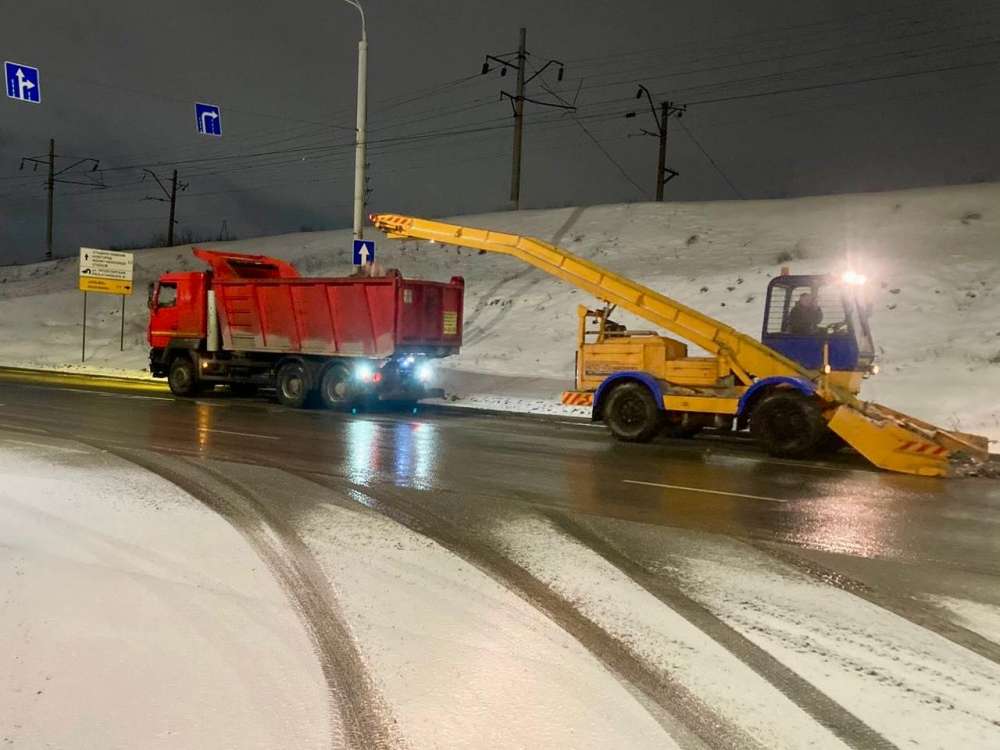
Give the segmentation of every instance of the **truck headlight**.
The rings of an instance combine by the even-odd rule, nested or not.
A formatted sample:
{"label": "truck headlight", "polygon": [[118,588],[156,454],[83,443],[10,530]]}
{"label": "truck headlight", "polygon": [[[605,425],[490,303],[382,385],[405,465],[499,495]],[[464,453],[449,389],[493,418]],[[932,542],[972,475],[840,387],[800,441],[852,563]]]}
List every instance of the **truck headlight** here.
{"label": "truck headlight", "polygon": [[431,365],[426,363],[423,363],[416,368],[415,374],[418,381],[424,383],[429,382],[433,376],[433,369]]}
{"label": "truck headlight", "polygon": [[371,382],[374,374],[374,369],[372,365],[368,363],[360,363],[355,366],[355,377],[363,382]]}

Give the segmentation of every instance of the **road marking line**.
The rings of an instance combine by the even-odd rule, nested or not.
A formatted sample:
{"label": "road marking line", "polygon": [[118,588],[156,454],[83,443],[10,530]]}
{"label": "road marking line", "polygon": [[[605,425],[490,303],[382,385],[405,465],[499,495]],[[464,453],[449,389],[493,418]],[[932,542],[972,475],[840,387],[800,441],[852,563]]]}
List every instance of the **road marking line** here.
{"label": "road marking line", "polygon": [[281,438],[275,436],[256,434],[216,429],[199,427],[197,431],[202,432],[215,433],[255,438],[271,440],[277,440]]}
{"label": "road marking line", "polygon": [[669,484],[642,481],[625,479],[624,483],[654,487],[680,490],[701,493],[732,497],[780,503],[788,503],[788,499],[760,496],[700,488]]}

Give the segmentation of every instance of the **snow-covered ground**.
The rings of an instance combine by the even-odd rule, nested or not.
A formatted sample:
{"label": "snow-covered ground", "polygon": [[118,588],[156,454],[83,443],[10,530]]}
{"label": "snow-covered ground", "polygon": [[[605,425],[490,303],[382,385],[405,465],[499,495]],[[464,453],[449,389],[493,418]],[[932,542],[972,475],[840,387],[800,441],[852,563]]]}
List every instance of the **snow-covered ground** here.
{"label": "snow-covered ground", "polygon": [[[612,205],[460,217],[458,222],[533,235],[557,243],[700,309],[749,334],[760,334],[763,296],[768,280],[785,264],[794,272],[838,271],[850,267],[868,275],[875,303],[872,323],[883,373],[867,382],[862,395],[944,425],[1000,438],[1000,265],[996,256],[1000,243],[1000,183],[884,193],[765,201]],[[462,353],[447,364],[462,374],[445,378],[460,404],[559,412],[548,405],[572,379],[577,304],[590,302],[588,296],[510,258],[447,247],[380,241],[379,262],[411,276],[440,279],[462,274],[467,280],[465,344]],[[79,367],[82,296],[76,290],[76,258],[29,266],[0,268],[0,364],[67,368]],[[145,300],[141,292],[127,302],[125,353],[118,352],[119,298],[90,297],[87,364],[117,372],[139,372],[145,365]],[[350,272],[350,233],[346,231],[296,234],[210,245],[275,255],[293,261],[305,275],[338,275]],[[136,261],[138,290],[162,271],[199,268],[187,247],[138,251]]]}
{"label": "snow-covered ground", "polygon": [[16,748],[222,748],[331,747],[331,726],[325,721],[326,687],[306,634],[269,571],[225,521],[169,483],[131,465],[80,444],[4,432],[0,442],[0,746]]}

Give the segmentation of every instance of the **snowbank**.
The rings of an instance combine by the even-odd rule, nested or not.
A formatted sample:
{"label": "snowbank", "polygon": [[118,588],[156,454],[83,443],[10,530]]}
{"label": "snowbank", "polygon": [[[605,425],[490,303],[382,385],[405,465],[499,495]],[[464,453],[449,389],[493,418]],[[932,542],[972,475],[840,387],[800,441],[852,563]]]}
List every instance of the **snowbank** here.
{"label": "snowbank", "polygon": [[[765,284],[785,264],[794,272],[836,271],[850,266],[868,275],[876,303],[872,323],[883,373],[865,383],[864,396],[947,426],[1000,437],[1000,292],[1000,265],[995,257],[1000,245],[1000,183],[883,193],[765,201],[611,205],[460,217],[455,221],[542,237],[660,290],[747,333],[759,336]],[[439,279],[461,274],[467,281],[465,347],[448,365],[462,372],[492,376],[489,382],[462,376],[461,401],[532,409],[572,382],[576,305],[591,302],[589,297],[513,259],[449,247],[380,241],[379,261],[408,275]],[[61,367],[80,362],[81,294],[75,290],[76,258],[0,270],[0,360],[5,364]],[[87,363],[121,372],[143,370],[145,309],[142,294],[128,300],[125,353],[118,352],[119,299],[90,296]],[[211,245],[276,255],[294,262],[304,274],[340,275],[350,272],[350,233],[346,231],[296,234]],[[139,251],[136,256],[137,290],[163,271],[199,268],[187,247]],[[520,393],[512,398],[505,377],[539,378],[537,392]]]}

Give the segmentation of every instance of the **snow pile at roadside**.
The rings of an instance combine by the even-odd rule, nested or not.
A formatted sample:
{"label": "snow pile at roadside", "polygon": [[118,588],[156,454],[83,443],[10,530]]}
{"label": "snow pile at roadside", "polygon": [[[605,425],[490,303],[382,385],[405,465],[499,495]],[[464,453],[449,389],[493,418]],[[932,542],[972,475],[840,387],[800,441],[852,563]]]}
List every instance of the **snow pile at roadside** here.
{"label": "snow pile at roadside", "polygon": [[[766,201],[613,205],[462,217],[457,222],[539,236],[659,290],[754,336],[760,333],[763,299],[768,280],[787,265],[793,273],[837,271],[850,267],[868,275],[875,304],[872,324],[883,374],[866,382],[863,395],[949,427],[1000,437],[1000,264],[995,260],[1000,243],[1000,183],[884,193]],[[593,302],[588,296],[513,259],[461,249],[382,240],[378,248],[379,262],[409,275],[443,280],[457,274],[466,277],[465,347],[447,366],[463,372],[459,403],[476,402],[502,408],[523,408],[554,397],[572,382],[577,305]],[[81,296],[75,289],[76,258],[38,265],[0,269],[0,361],[6,364],[65,367],[79,364]],[[140,295],[130,299],[126,319],[126,352],[118,353],[119,299],[91,295],[87,364],[134,372],[145,367],[144,301]],[[210,245],[286,257],[308,275],[350,273],[350,233],[346,231],[298,234]],[[200,268],[187,247],[140,251],[136,256],[137,290],[163,271]],[[503,384],[507,376],[534,377],[538,391],[511,395]],[[623,314],[621,321],[640,328],[650,327]],[[484,386],[467,373],[492,376]]]}

